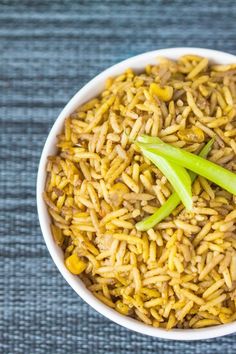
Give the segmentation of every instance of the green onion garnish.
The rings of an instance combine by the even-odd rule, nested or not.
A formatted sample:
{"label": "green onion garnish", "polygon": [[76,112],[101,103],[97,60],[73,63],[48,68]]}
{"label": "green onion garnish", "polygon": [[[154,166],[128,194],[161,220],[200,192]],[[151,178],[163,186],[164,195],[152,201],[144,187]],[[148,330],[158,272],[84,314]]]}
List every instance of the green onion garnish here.
{"label": "green onion garnish", "polygon": [[165,143],[150,144],[148,143],[139,143],[142,149],[144,149],[150,153],[156,154],[165,158],[172,162],[184,167],[202,176],[211,181],[232,194],[236,195],[236,174],[214,163],[194,154],[187,151],[183,149],[177,148]]}
{"label": "green onion garnish", "polygon": [[[178,206],[181,201],[177,193],[175,191],[162,206],[152,215],[139,222],[135,225],[137,230],[141,231],[145,231],[153,227],[158,223],[170,215],[174,209]],[[211,139],[203,148],[200,153],[199,156],[206,158],[214,142],[214,139]],[[192,182],[194,182],[194,181],[197,176],[194,172],[190,171],[189,170],[189,174]],[[138,141],[142,140],[143,143],[146,138],[148,138],[142,136],[140,140]],[[152,142],[154,142],[155,138],[152,138]],[[159,138],[156,142],[160,141],[160,139]]]}
{"label": "green onion garnish", "polygon": [[[154,163],[169,181],[180,198],[188,211],[192,209],[191,179],[189,175],[185,168],[174,163],[163,157],[162,157],[155,153],[146,149],[146,142],[154,143],[162,143],[162,141],[158,138],[149,137],[144,135],[137,140],[136,144],[141,150],[144,156]],[[145,141],[144,145],[139,140]]]}

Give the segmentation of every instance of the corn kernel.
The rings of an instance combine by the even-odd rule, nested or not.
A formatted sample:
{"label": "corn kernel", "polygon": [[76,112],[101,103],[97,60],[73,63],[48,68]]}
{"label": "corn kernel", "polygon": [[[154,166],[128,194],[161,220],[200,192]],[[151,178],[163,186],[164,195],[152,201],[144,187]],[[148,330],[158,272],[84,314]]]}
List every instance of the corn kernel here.
{"label": "corn kernel", "polygon": [[170,101],[173,95],[173,88],[170,86],[165,86],[161,87],[161,86],[155,83],[152,83],[150,86],[150,93],[155,95],[160,99],[163,101]]}
{"label": "corn kernel", "polygon": [[86,266],[85,262],[84,262],[79,258],[77,254],[74,253],[65,260],[65,264],[68,270],[72,273],[77,275],[81,273],[85,270]]}
{"label": "corn kernel", "polygon": [[123,303],[122,303],[119,299],[116,303],[115,307],[117,311],[124,315],[128,315],[129,311],[129,306]]}
{"label": "corn kernel", "polygon": [[109,198],[112,205],[117,207],[118,206],[122,203],[123,199],[123,195],[129,192],[129,188],[124,184],[120,182],[119,182],[115,184],[114,184],[111,188],[109,192]]}
{"label": "corn kernel", "polygon": [[200,143],[204,141],[205,137],[205,135],[203,131],[200,128],[193,126],[191,128],[187,129],[181,129],[177,134],[181,140],[188,142],[192,142],[191,143],[195,142]]}
{"label": "corn kernel", "polygon": [[141,79],[136,79],[135,82],[135,87],[137,88],[141,87],[144,83],[145,82]]}

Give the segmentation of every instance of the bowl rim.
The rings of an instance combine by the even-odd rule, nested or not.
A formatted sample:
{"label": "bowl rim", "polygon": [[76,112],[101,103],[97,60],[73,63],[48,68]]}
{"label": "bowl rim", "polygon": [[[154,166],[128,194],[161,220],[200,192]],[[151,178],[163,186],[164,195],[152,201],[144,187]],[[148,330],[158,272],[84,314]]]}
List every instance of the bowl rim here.
{"label": "bowl rim", "polygon": [[[86,96],[90,93],[96,91],[96,86],[102,85],[107,77],[114,76],[122,72],[129,67],[133,68],[140,67],[144,67],[149,62],[153,62],[159,56],[166,56],[174,59],[186,54],[194,54],[207,57],[213,61],[227,64],[231,62],[236,62],[236,56],[225,52],[202,48],[190,47],[176,47],[174,48],[160,49],[147,52],[131,57],[116,64],[103,71],[92,79],[80,89],[79,89],[62,110],[55,121],[48,135],[41,154],[38,170],[36,188],[37,207],[40,226],[46,245],[51,256],[58,269],[66,281],[83,300],[99,313],[116,323],[126,328],[139,333],[159,338],[175,340],[195,340],[208,339],[222,336],[236,332],[236,322],[198,329],[173,329],[169,331],[161,328],[155,328],[139,321],[123,315],[105,305],[92,294],[78,277],[70,273],[64,265],[62,252],[54,241],[50,230],[49,217],[45,203],[42,196],[46,178],[46,166],[47,156],[52,154],[51,150],[55,150],[56,135],[61,129],[65,118],[70,114],[80,105],[86,101]],[[96,96],[100,90],[91,96]]]}

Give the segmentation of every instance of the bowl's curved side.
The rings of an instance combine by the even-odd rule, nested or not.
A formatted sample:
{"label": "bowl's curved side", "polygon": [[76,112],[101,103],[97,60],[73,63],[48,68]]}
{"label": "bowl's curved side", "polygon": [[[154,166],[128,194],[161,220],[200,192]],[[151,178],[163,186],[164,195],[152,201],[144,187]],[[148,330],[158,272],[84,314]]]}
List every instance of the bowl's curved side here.
{"label": "bowl's curved side", "polygon": [[236,322],[212,327],[197,329],[174,329],[169,331],[159,328],[155,328],[128,317],[122,315],[105,305],[93,296],[78,277],[71,274],[66,268],[64,264],[62,251],[55,243],[52,236],[50,228],[50,218],[42,196],[44,189],[46,178],[46,167],[47,157],[55,153],[56,137],[62,130],[65,118],[69,116],[77,107],[100,93],[104,87],[105,80],[109,77],[118,75],[128,68],[131,68],[136,71],[142,71],[146,65],[156,63],[158,57],[166,57],[172,59],[176,59],[182,55],[189,54],[194,54],[207,57],[212,61],[221,64],[228,64],[236,61],[236,57],[230,54],[214,50],[199,48],[171,48],[167,49],[153,51],[141,54],[123,61],[107,69],[93,79],[74,95],[59,115],[54,124],[49,134],[43,149],[39,165],[37,179],[37,188],[36,192],[37,198],[37,206],[40,225],[45,242],[52,258],[54,262],[64,278],[80,297],[97,311],[118,324],[137,332],[156,337],[179,340],[192,340],[207,339],[217,337],[236,332]]}

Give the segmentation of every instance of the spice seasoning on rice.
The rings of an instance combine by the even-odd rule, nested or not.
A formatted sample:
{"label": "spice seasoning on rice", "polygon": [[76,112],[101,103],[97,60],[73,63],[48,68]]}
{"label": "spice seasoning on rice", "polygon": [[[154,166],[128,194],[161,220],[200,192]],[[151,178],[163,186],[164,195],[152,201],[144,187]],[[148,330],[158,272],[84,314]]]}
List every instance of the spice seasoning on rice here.
{"label": "spice seasoning on rice", "polygon": [[65,122],[63,131],[58,138],[56,155],[48,158],[47,172],[44,199],[52,219],[51,230],[56,243],[64,250],[65,264],[72,273],[79,275],[86,285],[98,299],[124,315],[130,316],[155,327],[170,328],[198,328],[236,321],[236,198],[228,192],[199,176],[192,185],[193,199],[193,210],[188,212],[181,204],[165,220],[146,231],[137,231],[135,224],[156,211],[172,195],[172,188],[159,169],[144,157],[133,142],[141,133],[160,137],[164,142],[197,154],[208,140],[214,136],[215,143],[207,158],[231,171],[236,172],[236,78],[235,65],[210,65],[207,59],[192,55],[185,55],[176,62],[166,59],[160,59],[159,64],[147,67],[143,73],[137,74],[130,69],[121,75],[107,80],[105,89],[100,95],[77,109]]}

